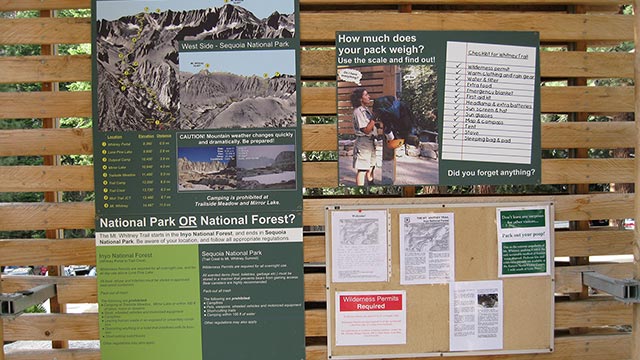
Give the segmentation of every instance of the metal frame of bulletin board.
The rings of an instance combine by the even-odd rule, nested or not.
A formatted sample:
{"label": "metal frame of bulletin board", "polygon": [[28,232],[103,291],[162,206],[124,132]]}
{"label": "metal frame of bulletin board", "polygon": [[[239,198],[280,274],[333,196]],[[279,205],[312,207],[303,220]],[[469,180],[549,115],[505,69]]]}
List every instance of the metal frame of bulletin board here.
{"label": "metal frame of bulletin board", "polygon": [[327,326],[329,359],[348,359],[540,353],[552,353],[554,344],[553,203],[546,202],[518,203],[361,206],[331,206],[325,208],[327,271]]}

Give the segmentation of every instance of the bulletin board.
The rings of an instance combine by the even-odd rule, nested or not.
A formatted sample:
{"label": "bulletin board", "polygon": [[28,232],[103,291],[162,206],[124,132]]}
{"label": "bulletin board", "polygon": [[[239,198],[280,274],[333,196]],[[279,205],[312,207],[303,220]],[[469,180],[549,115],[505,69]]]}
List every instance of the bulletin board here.
{"label": "bulletin board", "polygon": [[[331,206],[326,208],[327,293],[328,359],[339,359],[477,355],[552,352],[554,342],[553,203],[537,203],[455,204],[379,206]],[[464,308],[459,308],[459,288],[475,284],[500,285],[501,291],[496,303],[500,305],[499,331],[489,336],[502,338],[489,340],[489,347],[483,338],[469,346],[459,343],[459,328],[450,328],[451,324],[464,325]],[[408,255],[410,241],[425,243],[423,248],[440,250],[434,240],[452,239],[447,257],[451,258],[449,278],[438,279],[438,271],[444,267],[436,261]],[[530,237],[540,237],[540,233],[531,233],[540,227],[529,214],[544,214],[545,233],[539,251],[513,253],[513,247],[531,248]],[[402,302],[387,303],[388,309],[396,306],[400,311],[375,311],[374,306],[385,307],[372,300],[379,294],[386,299],[401,293]],[[425,268],[415,264],[426,262],[425,281],[435,272],[435,283],[413,283],[411,272]],[[343,301],[359,300],[372,298],[371,305],[364,305],[369,311],[358,312],[353,304],[343,305]],[[411,227],[411,221],[424,218],[439,219],[440,225]],[[479,294],[473,308],[478,322],[484,316],[475,307],[486,305]],[[496,330],[494,324],[484,324],[469,331],[479,333]],[[382,322],[386,322],[390,319],[379,331],[374,329]],[[518,220],[508,222],[513,213]],[[347,308],[353,306],[354,312],[347,312]],[[354,313],[357,320],[349,320]],[[500,343],[491,345],[494,340]]]}

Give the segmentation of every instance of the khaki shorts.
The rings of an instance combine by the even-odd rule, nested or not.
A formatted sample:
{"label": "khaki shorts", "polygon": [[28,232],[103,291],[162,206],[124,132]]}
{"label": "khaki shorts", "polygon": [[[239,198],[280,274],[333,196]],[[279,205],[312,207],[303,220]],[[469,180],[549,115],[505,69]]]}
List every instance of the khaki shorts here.
{"label": "khaki shorts", "polygon": [[355,141],[353,159],[353,167],[359,170],[368,170],[376,165],[376,152],[374,138],[367,136],[358,136]]}

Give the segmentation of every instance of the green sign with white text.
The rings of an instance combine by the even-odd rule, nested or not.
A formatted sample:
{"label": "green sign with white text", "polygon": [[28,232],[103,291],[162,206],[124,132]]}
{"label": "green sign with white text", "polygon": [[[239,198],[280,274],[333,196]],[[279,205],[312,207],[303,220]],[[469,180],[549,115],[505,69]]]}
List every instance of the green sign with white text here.
{"label": "green sign with white text", "polygon": [[530,206],[518,208],[498,208],[496,212],[499,249],[498,259],[499,263],[499,273],[500,277],[517,276],[542,276],[550,274],[552,257],[552,231],[551,210],[549,206]]}
{"label": "green sign with white text", "polygon": [[96,242],[101,351],[103,360],[236,359],[305,359],[303,275],[301,141],[298,4],[296,0],[259,1],[255,0],[93,0],[93,91],[96,210]]}
{"label": "green sign with white text", "polygon": [[[336,39],[338,135],[339,145],[339,183],[346,186],[363,185],[355,176],[367,170],[367,177],[377,185],[464,185],[487,184],[540,184],[540,100],[539,35],[533,32],[465,31],[371,31],[367,32],[337,32]],[[375,121],[375,127],[366,125]]]}

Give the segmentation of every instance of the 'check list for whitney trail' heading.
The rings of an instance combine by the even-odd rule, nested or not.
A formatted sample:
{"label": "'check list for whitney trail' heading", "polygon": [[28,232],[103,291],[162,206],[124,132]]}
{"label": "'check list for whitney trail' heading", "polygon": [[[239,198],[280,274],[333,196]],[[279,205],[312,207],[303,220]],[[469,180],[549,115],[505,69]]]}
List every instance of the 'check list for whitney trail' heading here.
{"label": "'check list for whitney trail' heading", "polygon": [[[391,166],[382,161],[382,183],[390,185],[463,184],[534,184],[540,182],[539,36],[535,32],[430,32],[387,31],[383,32],[338,32],[336,39],[338,78],[338,111],[342,125],[338,132],[340,146],[346,149],[353,136],[353,127],[346,126],[352,121],[350,96],[359,86],[366,89],[373,103],[370,109],[373,117],[379,124],[377,144],[395,148],[395,160]],[[347,150],[341,153],[342,169],[348,168],[351,159]],[[351,181],[347,172],[340,170],[340,183],[348,185]],[[392,177],[384,176],[384,168],[393,166]]]}

